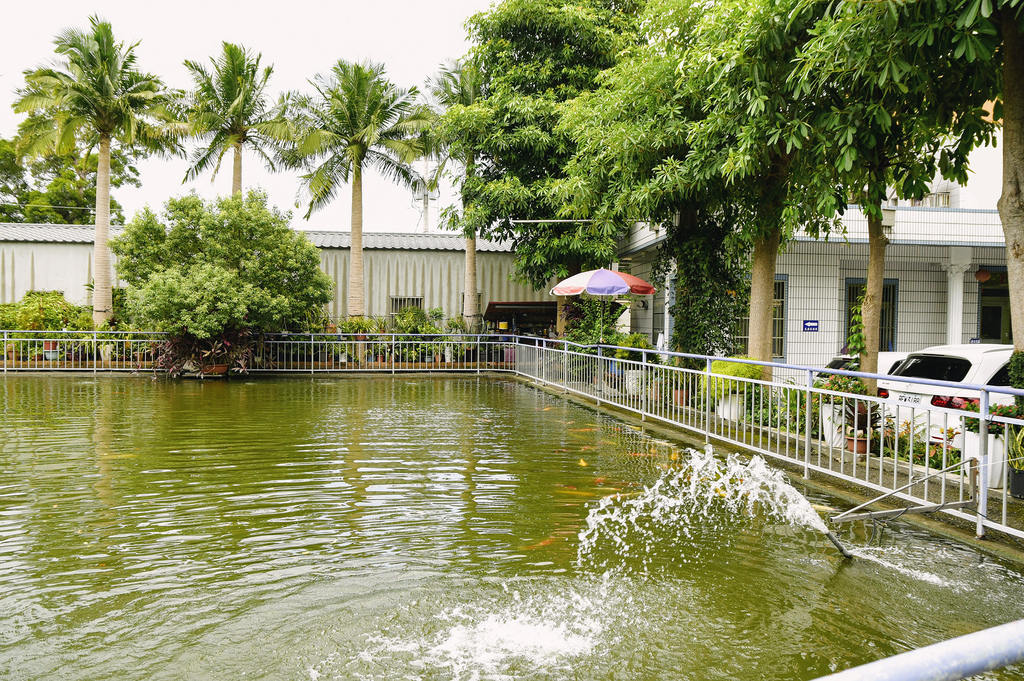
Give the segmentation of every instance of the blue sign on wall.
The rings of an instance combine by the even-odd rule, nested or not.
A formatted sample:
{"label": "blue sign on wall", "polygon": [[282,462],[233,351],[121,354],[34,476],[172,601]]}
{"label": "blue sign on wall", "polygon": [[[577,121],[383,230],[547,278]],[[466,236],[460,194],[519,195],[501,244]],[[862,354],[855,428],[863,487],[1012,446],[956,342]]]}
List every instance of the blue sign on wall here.
{"label": "blue sign on wall", "polygon": [[819,328],[819,320],[803,320],[803,332],[818,332]]}

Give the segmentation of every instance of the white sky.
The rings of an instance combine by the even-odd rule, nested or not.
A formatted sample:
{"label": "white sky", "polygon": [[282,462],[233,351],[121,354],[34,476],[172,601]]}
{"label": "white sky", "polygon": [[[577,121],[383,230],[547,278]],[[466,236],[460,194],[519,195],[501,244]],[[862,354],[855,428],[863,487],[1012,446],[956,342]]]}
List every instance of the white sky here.
{"label": "white sky", "polygon": [[[66,27],[88,28],[88,16],[96,14],[112,23],[116,40],[128,44],[140,41],[137,51],[139,69],[158,75],[171,87],[188,88],[192,82],[182,62],[186,59],[206,62],[220,52],[223,40],[263,53],[261,64],[275,66],[268,90],[274,101],[279,92],[294,89],[309,90],[307,80],[328,70],[339,59],[384,62],[388,77],[399,86],[420,88],[445,60],[462,57],[469,48],[463,23],[470,15],[490,8],[492,0],[446,0],[439,2],[341,0],[314,2],[308,0],[239,2],[178,0],[168,5],[119,0],[51,0],[39,6],[32,2],[4,2],[4,22],[9,28],[0,44],[0,135],[12,137],[22,116],[11,110],[15,89],[23,84],[23,71],[53,60],[53,36]],[[183,159],[148,159],[139,165],[142,188],[125,187],[114,191],[114,196],[124,207],[128,219],[145,204],[159,210],[167,198],[195,190],[206,198],[231,192],[231,163],[229,154],[212,184],[210,173],[184,185],[181,181],[189,164]],[[243,156],[243,187],[264,187],[272,204],[293,211],[293,226],[299,229],[344,230],[350,229],[350,188],[344,186],[333,203],[304,221],[305,206],[296,209],[297,173],[269,173],[255,156]],[[364,231],[422,231],[420,210],[413,208],[411,192],[370,173],[364,179]],[[436,210],[457,200],[449,188],[431,209],[430,231],[436,231]]]}

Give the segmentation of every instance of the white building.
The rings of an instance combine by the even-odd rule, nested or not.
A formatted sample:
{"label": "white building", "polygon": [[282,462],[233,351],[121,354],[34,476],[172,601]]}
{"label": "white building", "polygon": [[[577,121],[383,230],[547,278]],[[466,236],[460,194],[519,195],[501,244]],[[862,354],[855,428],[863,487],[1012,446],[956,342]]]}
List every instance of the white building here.
{"label": "white building", "polygon": [[[890,243],[887,249],[883,301],[882,341],[886,350],[911,351],[943,343],[1010,342],[1009,307],[1004,240],[998,213],[994,210],[899,206],[886,211]],[[792,364],[822,366],[844,348],[849,330],[849,309],[862,292],[868,264],[867,220],[858,207],[853,207],[844,218],[845,234],[818,240],[801,234],[788,244],[777,259],[774,354],[777,360]],[[638,225],[620,245],[620,257],[630,260],[630,272],[642,278],[650,272],[656,249],[666,235]],[[672,321],[666,313],[666,297],[659,293],[648,308],[632,310],[632,330],[669,336]]]}
{"label": "white building", "polygon": [[[367,315],[388,315],[405,305],[417,305],[426,309],[442,307],[448,317],[462,313],[465,264],[465,239],[455,234],[366,233],[363,238],[366,309]],[[87,305],[91,300],[89,286],[93,278],[93,226],[34,224],[0,224],[0,303],[17,302],[29,291],[61,291],[70,302]],[[552,301],[546,290],[537,291],[513,280],[514,256],[510,245],[480,239],[477,244],[478,292],[481,313],[492,302]],[[335,294],[327,313],[336,320],[347,317],[347,288],[351,236],[349,232],[310,231],[305,233],[321,251],[321,268],[335,280]]]}

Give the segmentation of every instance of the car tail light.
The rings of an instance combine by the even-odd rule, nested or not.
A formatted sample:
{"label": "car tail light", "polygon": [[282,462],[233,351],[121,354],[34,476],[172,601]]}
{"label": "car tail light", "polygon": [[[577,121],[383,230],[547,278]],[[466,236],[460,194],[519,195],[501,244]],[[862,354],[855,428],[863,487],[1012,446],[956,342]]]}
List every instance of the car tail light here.
{"label": "car tail light", "polygon": [[967,403],[977,404],[979,400],[968,398],[935,395],[931,398],[931,405],[938,407],[956,409],[963,409]]}
{"label": "car tail light", "polygon": [[884,388],[881,388],[877,389],[877,396],[881,398],[888,398],[889,396],[889,390]]}

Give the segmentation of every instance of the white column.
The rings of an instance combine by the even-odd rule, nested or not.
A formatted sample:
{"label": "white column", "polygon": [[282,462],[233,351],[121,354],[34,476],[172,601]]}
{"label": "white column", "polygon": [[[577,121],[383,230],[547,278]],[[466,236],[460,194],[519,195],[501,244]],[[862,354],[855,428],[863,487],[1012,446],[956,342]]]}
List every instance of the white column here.
{"label": "white column", "polygon": [[943,267],[947,274],[947,344],[963,344],[963,311],[964,289],[964,275],[971,265],[964,263],[951,263]]}

